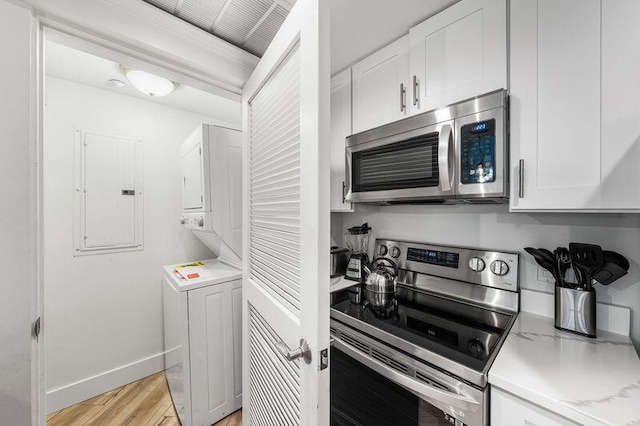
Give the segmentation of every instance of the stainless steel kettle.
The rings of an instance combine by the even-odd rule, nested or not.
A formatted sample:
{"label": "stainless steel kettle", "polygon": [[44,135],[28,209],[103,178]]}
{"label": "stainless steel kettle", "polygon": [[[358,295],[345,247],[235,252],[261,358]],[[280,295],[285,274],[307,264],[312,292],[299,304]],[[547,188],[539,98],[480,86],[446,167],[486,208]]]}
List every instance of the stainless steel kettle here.
{"label": "stainless steel kettle", "polygon": [[369,266],[364,270],[368,273],[365,284],[365,296],[369,304],[376,310],[382,311],[394,306],[395,302],[398,270],[396,264],[388,258],[378,258],[373,260]]}

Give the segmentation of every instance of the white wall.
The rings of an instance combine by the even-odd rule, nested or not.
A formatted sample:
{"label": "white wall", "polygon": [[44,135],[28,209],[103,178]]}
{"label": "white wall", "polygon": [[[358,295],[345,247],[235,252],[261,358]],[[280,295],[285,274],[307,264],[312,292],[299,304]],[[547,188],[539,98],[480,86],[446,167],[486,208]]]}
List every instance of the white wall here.
{"label": "white wall", "polygon": [[[162,369],[163,334],[162,313],[161,265],[212,257],[211,252],[188,231],[181,228],[178,221],[181,211],[181,196],[179,150],[180,144],[201,122],[236,127],[240,126],[240,106],[237,111],[238,122],[222,124],[211,118],[47,76],[46,83],[45,133],[44,148],[44,252],[45,256],[44,293],[46,335],[45,343],[47,402],[48,412],[80,401]],[[73,257],[73,176],[74,128],[94,130],[116,135],[136,137],[143,139],[144,250],[124,253]]]}
{"label": "white wall", "polygon": [[[629,274],[607,287],[596,286],[597,300],[604,303],[630,307],[632,311],[631,335],[636,347],[640,352],[640,214],[577,214],[543,213],[537,214],[509,213],[507,205],[493,206],[405,206],[371,207],[359,205],[356,213],[332,213],[332,221],[342,222],[343,229],[366,222],[373,228],[371,241],[372,249],[375,238],[394,238],[402,240],[520,251],[521,255],[520,281],[522,287],[551,293],[554,286],[537,280],[537,266],[533,258],[523,250],[526,246],[543,247],[552,250],[559,246],[567,246],[569,242],[581,242],[599,244],[605,249],[616,251],[624,255],[629,259],[631,266]],[[334,240],[341,240],[341,235],[333,233]]]}

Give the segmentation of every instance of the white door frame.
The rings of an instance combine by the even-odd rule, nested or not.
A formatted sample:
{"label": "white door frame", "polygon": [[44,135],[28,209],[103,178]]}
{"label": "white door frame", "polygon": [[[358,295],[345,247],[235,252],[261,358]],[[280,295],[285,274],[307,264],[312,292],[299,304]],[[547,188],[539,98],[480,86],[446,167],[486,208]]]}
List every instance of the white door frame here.
{"label": "white door frame", "polygon": [[[30,173],[33,210],[31,212],[32,223],[36,224],[35,237],[32,243],[36,263],[32,273],[32,319],[42,317],[43,332],[39,340],[32,339],[32,426],[42,426],[46,425],[45,392],[45,363],[44,342],[46,338],[43,297],[44,289],[43,260],[43,188],[44,104],[45,58],[44,45],[45,37],[111,60],[141,65],[150,70],[161,70],[161,73],[190,86],[234,100],[240,101],[244,77],[248,77],[258,61],[256,57],[212,36],[161,11],[155,12],[155,22],[147,15],[151,6],[128,0],[110,0],[112,4],[97,0],[9,0],[32,10],[35,22],[32,41],[32,80],[31,103],[31,142],[32,148]],[[131,28],[124,23],[109,34],[86,30],[86,19],[88,14],[94,20],[103,20],[107,25],[144,12],[144,17],[138,16],[140,24],[166,33],[153,52],[137,46],[135,36],[128,44],[117,38],[115,34],[131,33]],[[219,63],[222,54],[227,62],[223,68],[235,76],[237,80],[216,79],[214,73],[221,68]],[[211,54],[202,65],[204,71],[201,75],[194,66],[207,53]],[[179,43],[170,42],[176,31],[186,34]],[[193,50],[177,58],[173,52],[190,46]],[[145,29],[135,28],[138,36],[143,39]]]}

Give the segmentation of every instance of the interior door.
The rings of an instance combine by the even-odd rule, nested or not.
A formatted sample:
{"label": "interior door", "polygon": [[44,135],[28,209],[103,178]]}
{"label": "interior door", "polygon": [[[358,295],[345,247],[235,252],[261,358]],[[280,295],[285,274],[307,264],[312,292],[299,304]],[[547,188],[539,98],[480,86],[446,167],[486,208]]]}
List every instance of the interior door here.
{"label": "interior door", "polygon": [[[3,153],[0,157],[0,197],[2,204],[0,211],[0,266],[3,272],[1,283],[2,293],[0,300],[0,417],[0,425],[23,425],[36,424],[39,415],[38,402],[42,403],[39,382],[44,381],[40,369],[42,338],[39,345],[31,336],[31,324],[40,301],[35,284],[37,273],[35,253],[36,249],[36,197],[34,168],[36,152],[35,135],[31,132],[34,94],[32,90],[35,24],[29,9],[0,0],[0,56],[2,60],[2,78],[0,82],[0,139]],[[35,366],[32,371],[32,358]]]}
{"label": "interior door", "polygon": [[330,165],[329,138],[329,3],[321,0],[298,0],[244,88],[243,98],[244,186],[243,369],[243,418],[245,424],[258,425],[327,425],[329,421],[329,374],[324,365],[328,355],[329,333],[329,223],[330,219],[329,198]]}

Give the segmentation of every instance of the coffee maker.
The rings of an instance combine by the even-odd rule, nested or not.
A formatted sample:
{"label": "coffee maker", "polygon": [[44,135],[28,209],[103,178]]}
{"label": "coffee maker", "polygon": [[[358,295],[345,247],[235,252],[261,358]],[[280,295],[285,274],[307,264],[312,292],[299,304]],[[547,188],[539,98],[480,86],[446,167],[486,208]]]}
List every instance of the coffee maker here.
{"label": "coffee maker", "polygon": [[345,274],[345,278],[351,280],[359,282],[364,282],[365,278],[365,267],[368,265],[369,261],[367,253],[369,246],[369,240],[371,227],[368,226],[368,222],[360,226],[355,226],[348,229],[344,236],[344,241],[346,246],[351,252],[349,260]]}

